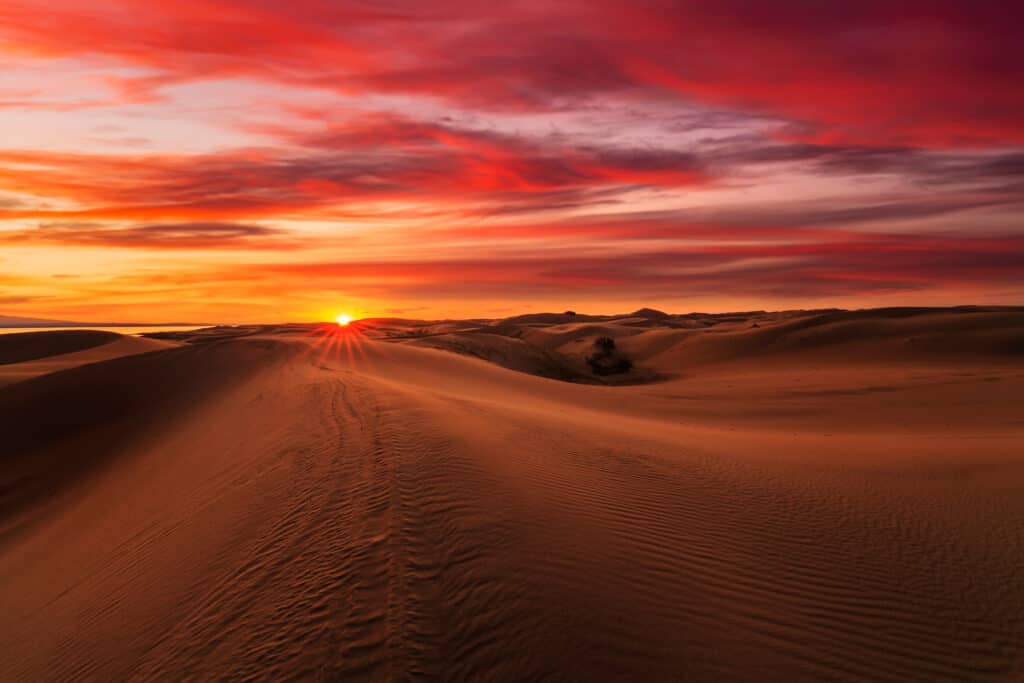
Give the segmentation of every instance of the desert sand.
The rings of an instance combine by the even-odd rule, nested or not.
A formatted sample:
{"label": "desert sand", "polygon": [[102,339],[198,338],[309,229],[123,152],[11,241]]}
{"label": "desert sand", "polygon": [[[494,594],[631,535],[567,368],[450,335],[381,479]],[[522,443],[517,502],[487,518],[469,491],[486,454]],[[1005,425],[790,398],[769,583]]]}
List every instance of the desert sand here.
{"label": "desert sand", "polygon": [[[536,315],[497,321],[367,320],[348,326],[255,326],[166,335],[161,339],[38,336],[0,349],[0,680],[360,680],[1015,681],[1024,674],[1024,309],[962,308],[669,316],[645,309],[626,316]],[[627,372],[596,376],[585,359],[603,335],[633,367]]]}
{"label": "desert sand", "polygon": [[0,334],[0,386],[84,364],[165,348],[175,344],[169,342],[132,336],[126,336],[104,331],[81,330],[77,331],[47,331],[5,334]]}

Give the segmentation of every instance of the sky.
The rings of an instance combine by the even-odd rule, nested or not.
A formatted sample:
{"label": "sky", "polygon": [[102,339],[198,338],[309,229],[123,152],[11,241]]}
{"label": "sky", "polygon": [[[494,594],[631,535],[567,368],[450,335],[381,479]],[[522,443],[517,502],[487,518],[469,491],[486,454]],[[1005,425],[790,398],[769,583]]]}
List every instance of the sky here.
{"label": "sky", "polygon": [[338,0],[4,0],[0,5],[0,314],[82,320],[240,322],[322,320],[336,316],[489,317],[548,310],[613,313],[649,306],[674,312],[843,307],[1024,303],[1024,4],[1007,1],[636,0],[370,1]]}

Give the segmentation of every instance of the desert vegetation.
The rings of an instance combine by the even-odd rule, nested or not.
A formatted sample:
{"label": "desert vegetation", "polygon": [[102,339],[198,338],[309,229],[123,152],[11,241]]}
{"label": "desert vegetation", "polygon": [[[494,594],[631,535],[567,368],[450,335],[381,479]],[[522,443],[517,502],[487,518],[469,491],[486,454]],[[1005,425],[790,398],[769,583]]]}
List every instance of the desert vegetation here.
{"label": "desert vegetation", "polygon": [[593,344],[593,352],[585,359],[594,374],[603,376],[624,373],[630,371],[634,362],[620,353],[613,338],[606,336],[596,338]]}

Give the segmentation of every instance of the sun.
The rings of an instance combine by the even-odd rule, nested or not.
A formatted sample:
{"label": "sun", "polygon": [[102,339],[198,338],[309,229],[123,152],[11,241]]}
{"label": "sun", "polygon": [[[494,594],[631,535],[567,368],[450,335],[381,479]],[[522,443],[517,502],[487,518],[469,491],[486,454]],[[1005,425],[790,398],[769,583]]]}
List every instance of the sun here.
{"label": "sun", "polygon": [[336,317],[336,321],[339,326],[345,326],[349,325],[352,321],[352,317],[346,314],[341,314]]}

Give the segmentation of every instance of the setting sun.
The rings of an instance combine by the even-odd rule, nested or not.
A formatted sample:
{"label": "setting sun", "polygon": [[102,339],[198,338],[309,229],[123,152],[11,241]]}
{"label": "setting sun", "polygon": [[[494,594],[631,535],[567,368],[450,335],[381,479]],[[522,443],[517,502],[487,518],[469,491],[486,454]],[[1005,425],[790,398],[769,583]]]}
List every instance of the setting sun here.
{"label": "setting sun", "polygon": [[340,326],[346,326],[352,322],[352,317],[346,314],[341,314],[337,316],[336,321]]}

